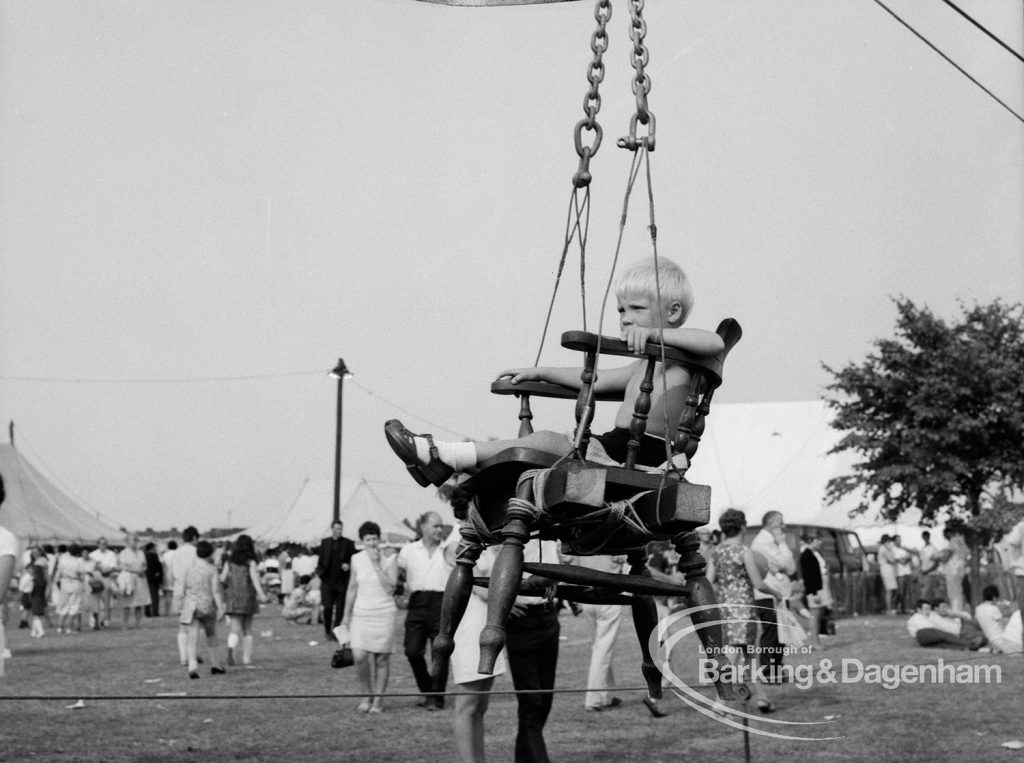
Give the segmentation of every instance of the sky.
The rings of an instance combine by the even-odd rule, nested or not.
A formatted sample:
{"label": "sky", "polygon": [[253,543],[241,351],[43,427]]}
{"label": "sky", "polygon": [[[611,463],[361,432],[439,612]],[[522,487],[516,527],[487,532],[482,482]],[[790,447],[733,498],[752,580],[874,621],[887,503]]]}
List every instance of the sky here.
{"label": "sky", "polygon": [[[290,506],[305,480],[332,479],[338,382],[327,374],[342,357],[354,375],[343,383],[342,477],[408,488],[398,512],[411,517],[433,504],[390,452],[380,430],[389,417],[442,437],[507,437],[516,431],[516,401],[489,395],[488,385],[501,369],[534,364],[555,280],[577,159],[572,128],[582,116],[595,7],[589,0],[502,8],[457,8],[410,0],[95,2],[74,4],[0,1],[0,422],[14,422],[15,445],[72,498],[118,527],[247,526]],[[963,304],[1024,300],[1024,124],[871,0],[661,0],[644,8],[657,144],[650,158],[659,255],[682,263],[695,285],[696,305],[688,324],[712,329],[726,316],[739,320],[745,335],[730,357],[717,403],[811,400],[822,396],[832,368],[864,360],[876,339],[893,334],[896,295],[955,320]],[[595,159],[586,265],[586,326],[616,333],[614,304],[600,309],[615,253],[631,154],[615,146],[633,114],[627,5],[614,2],[599,118],[606,137]],[[943,3],[887,0],[889,6],[1019,115],[1024,115],[1024,65]],[[571,251],[540,363],[572,366],[578,359],[557,345],[560,331],[583,327],[578,254]],[[1024,53],[1020,0],[960,0],[957,4],[1019,53]],[[647,190],[639,185],[629,205],[620,263],[650,255]],[[565,430],[573,424],[571,405],[545,401],[536,406],[538,427]]]}

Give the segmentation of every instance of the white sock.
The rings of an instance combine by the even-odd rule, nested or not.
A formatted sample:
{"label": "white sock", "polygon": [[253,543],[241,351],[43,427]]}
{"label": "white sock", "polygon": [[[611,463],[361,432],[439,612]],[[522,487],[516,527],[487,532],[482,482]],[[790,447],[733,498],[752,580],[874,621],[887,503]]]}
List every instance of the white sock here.
{"label": "white sock", "polygon": [[[446,442],[433,440],[438,452],[438,456],[441,461],[451,467],[456,471],[462,471],[477,465],[477,452],[475,442]],[[424,463],[428,463],[430,459],[430,443],[425,437],[418,436],[414,438],[417,451],[417,458]]]}
{"label": "white sock", "polygon": [[180,661],[184,663],[187,661],[188,656],[187,651],[188,637],[187,633],[178,632],[177,636],[177,640],[179,651]]}
{"label": "white sock", "polygon": [[237,648],[239,641],[239,636],[235,633],[230,633],[227,638],[227,648],[232,649]]}

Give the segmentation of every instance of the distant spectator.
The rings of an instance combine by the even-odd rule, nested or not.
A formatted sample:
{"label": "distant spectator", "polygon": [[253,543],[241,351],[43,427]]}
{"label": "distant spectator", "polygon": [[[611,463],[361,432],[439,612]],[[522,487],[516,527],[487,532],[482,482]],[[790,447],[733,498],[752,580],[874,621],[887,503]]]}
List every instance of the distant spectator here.
{"label": "distant spectator", "polygon": [[918,554],[920,562],[920,597],[929,600],[937,596],[940,580],[938,572],[939,568],[939,552],[931,542],[931,534],[927,530],[922,532],[923,545]]}
{"label": "distant spectator", "polygon": [[1017,594],[1017,605],[1019,613],[1024,617],[1024,518],[1011,529],[1005,538],[1006,546],[1009,553],[1008,568],[1015,578]]}
{"label": "distant spectator", "polygon": [[963,650],[978,650],[984,642],[984,638],[981,634],[969,639],[955,634],[946,629],[936,627],[936,621],[933,617],[932,604],[924,599],[919,599],[914,613],[907,622],[907,628],[910,635],[916,640],[919,645],[926,647],[946,647]]}
{"label": "distant spectator", "polygon": [[188,570],[184,577],[182,606],[178,621],[188,629],[187,658],[187,668],[190,679],[198,679],[198,642],[200,627],[205,632],[212,674],[217,675],[226,672],[221,665],[217,651],[216,622],[224,616],[224,604],[216,570],[212,562],[213,546],[207,541],[199,541],[196,545],[196,561]]}
{"label": "distant spectator", "polygon": [[941,629],[966,638],[971,638],[984,635],[977,623],[968,612],[953,609],[945,599],[937,598],[932,601],[932,608],[931,619],[937,628]]}
{"label": "distant spectator", "polygon": [[145,607],[145,615],[149,617],[160,616],[160,595],[163,579],[163,564],[156,550],[156,544],[151,541],[146,543],[143,549],[146,562],[145,576],[150,595],[150,604]]}
{"label": "distant spectator", "polygon": [[946,594],[951,608],[957,611],[965,611],[968,605],[965,589],[968,585],[967,566],[969,551],[962,530],[946,528],[943,534],[948,543],[948,548],[943,550],[942,556],[943,560],[940,570],[945,580]]}
{"label": "distant spectator", "polygon": [[379,525],[373,522],[365,522],[358,528],[358,536],[365,548],[351,557],[351,573],[346,594],[342,623],[347,629],[359,680],[366,695],[357,708],[359,712],[379,713],[383,711],[383,697],[386,691],[390,674],[390,658],[393,648],[397,609],[394,599],[398,575],[396,554],[386,553],[380,548],[381,532]]}
{"label": "distant spectator", "polygon": [[884,604],[886,613],[892,615],[897,613],[896,606],[898,595],[898,587],[895,550],[893,538],[887,534],[882,534],[878,551],[879,571],[885,594]]}
{"label": "distant spectator", "polygon": [[163,607],[165,616],[171,614],[173,599],[173,577],[172,560],[178,546],[177,542],[173,539],[168,542],[167,547],[161,556],[163,575],[161,590],[164,605]]}
{"label": "distant spectator", "polygon": [[913,572],[913,555],[907,549],[903,548],[901,535],[893,535],[893,549],[896,567],[897,592],[895,605],[898,601],[898,614],[907,614],[911,606],[914,577]]}
{"label": "distant spectator", "polygon": [[230,622],[230,633],[227,640],[227,653],[228,665],[235,665],[235,651],[240,643],[242,647],[242,663],[246,666],[251,665],[253,645],[252,625],[253,617],[259,610],[259,602],[265,602],[266,598],[261,582],[257,566],[256,552],[252,539],[249,535],[241,534],[235,542],[227,562],[223,567],[220,577],[225,589],[225,610]]}
{"label": "distant spectator", "polygon": [[830,587],[830,578],[827,564],[821,553],[822,540],[819,531],[813,528],[807,528],[801,537],[805,545],[800,557],[799,562],[807,608],[810,615],[809,632],[809,644],[813,647],[820,647],[820,628],[822,619],[826,611],[833,603]]}
{"label": "distant spectator", "polygon": [[36,639],[45,637],[44,621],[46,613],[48,588],[46,556],[40,547],[32,548],[31,557],[31,562],[27,569],[32,581],[32,588],[28,592],[29,606],[31,617],[31,636]]}
{"label": "distant spectator", "polygon": [[310,575],[302,575],[299,579],[299,583],[286,597],[281,614],[285,619],[298,623],[303,619],[308,624],[312,624],[316,609],[305,600],[310,587],[311,579]]}
{"label": "distant spectator", "polygon": [[82,548],[76,544],[71,544],[58,560],[54,582],[59,592],[57,611],[59,617],[57,633],[77,631],[81,632],[81,614],[86,572],[82,558]]}
{"label": "distant spectator", "polygon": [[132,534],[127,537],[127,544],[118,555],[118,563],[120,570],[118,577],[119,596],[123,614],[122,623],[125,630],[130,627],[130,615],[134,615],[134,628],[141,628],[143,609],[151,603],[149,587],[146,580],[146,557],[139,545],[138,535]]}
{"label": "distant spectator", "polygon": [[[19,545],[15,535],[5,528],[0,527],[0,676],[4,675],[4,666],[6,661],[10,656],[7,639],[6,628],[7,599],[10,588],[10,582],[13,576],[15,564],[19,553]],[[0,476],[0,509],[5,497],[5,491],[2,476]]]}
{"label": "distant spectator", "polygon": [[[975,609],[975,617],[982,631],[995,653],[1017,653],[1022,651],[1022,646],[1019,634],[1015,640],[1006,636],[1008,618],[1006,612],[999,602],[999,588],[991,584],[983,589],[983,602]],[[1005,609],[1009,610],[1009,604]]]}
{"label": "distant spectator", "polygon": [[[171,570],[173,582],[172,605],[172,613],[177,614],[181,613],[184,601],[184,592],[185,580],[189,570],[197,562],[196,545],[200,535],[194,526],[188,526],[182,532],[183,543],[175,552],[171,562]],[[189,634],[188,623],[179,623],[179,630],[177,636],[177,642],[180,661],[183,666],[188,665],[188,653],[187,653]]]}
{"label": "distant spectator", "polygon": [[92,624],[94,629],[109,627],[111,619],[112,598],[116,590],[116,578],[118,570],[118,561],[116,552],[109,548],[108,541],[104,536],[97,540],[97,547],[89,553],[88,557],[93,562],[92,579],[100,585],[90,584],[90,593],[94,620]]}

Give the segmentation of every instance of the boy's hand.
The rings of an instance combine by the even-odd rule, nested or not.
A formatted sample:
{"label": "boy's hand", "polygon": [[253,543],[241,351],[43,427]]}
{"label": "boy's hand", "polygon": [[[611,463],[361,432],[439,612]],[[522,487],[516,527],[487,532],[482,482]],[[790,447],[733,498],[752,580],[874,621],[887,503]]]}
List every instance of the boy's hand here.
{"label": "boy's hand", "polygon": [[621,338],[626,344],[630,351],[638,355],[642,353],[649,339],[657,339],[658,335],[657,330],[651,328],[641,327],[633,325],[622,328]]}
{"label": "boy's hand", "polygon": [[542,380],[539,369],[535,367],[523,368],[508,369],[501,372],[497,375],[497,380],[507,379],[511,384],[516,384],[522,381],[531,381]]}

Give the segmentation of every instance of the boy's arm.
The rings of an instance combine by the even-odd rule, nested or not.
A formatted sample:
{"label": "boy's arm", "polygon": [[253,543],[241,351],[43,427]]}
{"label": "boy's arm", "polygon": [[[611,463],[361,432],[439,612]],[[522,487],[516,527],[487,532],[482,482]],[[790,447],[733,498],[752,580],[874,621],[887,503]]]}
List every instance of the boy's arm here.
{"label": "boy's arm", "polygon": [[[522,381],[542,381],[561,385],[576,390],[580,390],[582,367],[530,367],[503,370],[496,378],[500,380],[505,379],[514,385]],[[633,372],[633,365],[619,368],[605,369],[598,367],[597,372],[597,381],[594,386],[597,393],[607,393],[624,391]]]}
{"label": "boy's arm", "polygon": [[[725,346],[721,337],[716,333],[702,329],[686,328],[665,328],[663,332],[665,345],[691,353],[695,355],[708,357],[716,355],[724,350]],[[621,337],[633,353],[640,354],[649,340],[658,341],[658,329],[635,326],[627,326],[622,330]]]}

